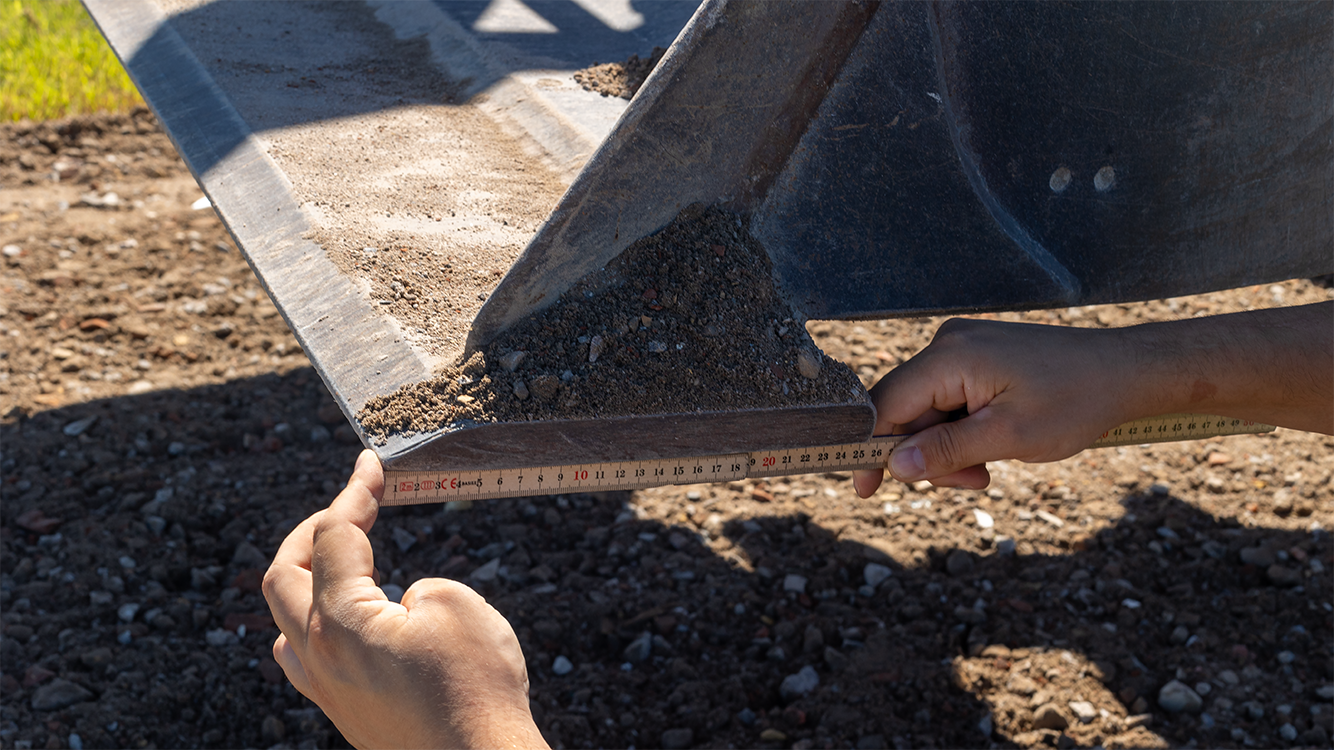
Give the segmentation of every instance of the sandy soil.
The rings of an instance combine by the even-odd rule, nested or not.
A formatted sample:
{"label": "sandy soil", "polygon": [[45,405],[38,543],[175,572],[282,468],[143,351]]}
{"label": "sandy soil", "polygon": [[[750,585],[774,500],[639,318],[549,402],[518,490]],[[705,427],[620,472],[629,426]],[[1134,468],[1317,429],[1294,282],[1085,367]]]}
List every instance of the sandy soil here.
{"label": "sandy soil", "polygon": [[[563,747],[1230,747],[1329,746],[1334,717],[1332,601],[1334,438],[1281,430],[1269,435],[1089,452],[1052,465],[997,464],[988,491],[965,492],[893,485],[862,501],[842,475],[385,510],[371,537],[389,586],[442,575],[470,582],[512,622],[528,657],[534,712],[549,741]],[[211,212],[190,210],[200,194],[149,117],[141,115],[0,128],[0,696],[0,747],[325,747],[345,744],[321,713],[287,684],[268,652],[276,632],[257,586],[283,535],[337,492],[360,446]],[[1328,299],[1332,291],[1303,280],[1182,299],[999,317],[1099,326]],[[814,341],[869,383],[925,345],[939,320],[810,324]]]}

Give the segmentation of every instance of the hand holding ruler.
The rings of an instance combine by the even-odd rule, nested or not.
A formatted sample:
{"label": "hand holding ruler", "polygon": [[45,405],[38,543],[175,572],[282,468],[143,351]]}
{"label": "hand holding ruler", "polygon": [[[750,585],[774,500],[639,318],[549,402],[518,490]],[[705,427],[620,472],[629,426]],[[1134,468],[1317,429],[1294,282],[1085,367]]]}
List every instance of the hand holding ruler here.
{"label": "hand holding ruler", "polygon": [[[386,472],[386,489],[382,506],[419,504],[462,500],[478,500],[525,496],[641,489],[656,486],[720,482],[811,473],[885,468],[892,450],[909,435],[891,435],[843,445],[794,448],[685,458],[575,464],[474,471]],[[1088,448],[1097,448],[1199,439],[1239,434],[1256,434],[1274,431],[1274,426],[1233,418],[1193,414],[1177,414],[1132,421],[1108,431]]]}

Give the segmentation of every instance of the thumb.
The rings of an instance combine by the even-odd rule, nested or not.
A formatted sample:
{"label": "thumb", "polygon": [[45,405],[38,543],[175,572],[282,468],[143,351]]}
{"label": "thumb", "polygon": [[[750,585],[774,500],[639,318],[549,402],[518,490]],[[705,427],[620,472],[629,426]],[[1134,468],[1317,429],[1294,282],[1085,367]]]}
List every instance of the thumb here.
{"label": "thumb", "polygon": [[984,465],[986,461],[1004,458],[988,448],[1000,444],[991,433],[990,408],[984,408],[960,421],[941,423],[923,430],[907,439],[892,451],[889,464],[890,473],[900,481],[908,483],[924,479],[940,484],[973,486],[979,482],[984,488],[989,480]]}

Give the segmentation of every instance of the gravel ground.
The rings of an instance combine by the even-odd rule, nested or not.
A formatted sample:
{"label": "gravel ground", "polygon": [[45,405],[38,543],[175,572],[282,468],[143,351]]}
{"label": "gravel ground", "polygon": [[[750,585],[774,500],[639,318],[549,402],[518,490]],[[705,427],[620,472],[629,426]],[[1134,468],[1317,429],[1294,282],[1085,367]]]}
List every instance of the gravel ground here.
{"label": "gravel ground", "polygon": [[[997,464],[992,487],[978,493],[889,484],[870,500],[859,500],[843,475],[385,510],[371,536],[386,583],[402,588],[427,575],[468,581],[511,620],[528,657],[534,713],[550,743],[566,747],[1328,747],[1334,728],[1334,606],[1331,602],[1334,438],[1279,429],[1270,435],[1093,451],[1050,465]],[[200,193],[151,118],[141,113],[0,128],[0,621],[0,747],[326,747],[346,744],[320,711],[290,687],[269,653],[275,630],[259,589],[262,573],[285,533],[337,493],[360,446],[212,212],[190,208]],[[1152,303],[996,316],[1098,327],[1332,298],[1330,289],[1301,280]],[[926,344],[939,319],[810,324],[814,341],[869,383]]]}

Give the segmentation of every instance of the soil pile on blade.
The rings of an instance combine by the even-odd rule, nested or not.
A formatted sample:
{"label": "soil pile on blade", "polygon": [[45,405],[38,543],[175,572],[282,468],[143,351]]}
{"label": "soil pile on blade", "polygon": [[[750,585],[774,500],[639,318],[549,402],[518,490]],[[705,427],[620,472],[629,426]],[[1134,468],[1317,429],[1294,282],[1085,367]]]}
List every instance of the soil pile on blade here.
{"label": "soil pile on blade", "polygon": [[586,90],[606,96],[615,96],[628,100],[632,98],[661,59],[666,50],[656,46],[647,58],[641,58],[637,55],[633,55],[623,63],[610,63],[594,65],[574,73],[574,79]]}
{"label": "soil pile on blade", "polygon": [[747,233],[741,218],[721,210],[688,208],[665,230],[636,242],[604,269],[563,295],[555,304],[516,327],[457,367],[450,367],[433,378],[368,402],[357,418],[368,434],[381,441],[389,435],[431,432],[456,423],[601,418],[629,415],[698,412],[844,403],[865,398],[862,385],[847,367],[825,356],[812,342],[804,327],[776,292],[766,251]]}

